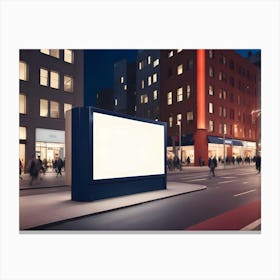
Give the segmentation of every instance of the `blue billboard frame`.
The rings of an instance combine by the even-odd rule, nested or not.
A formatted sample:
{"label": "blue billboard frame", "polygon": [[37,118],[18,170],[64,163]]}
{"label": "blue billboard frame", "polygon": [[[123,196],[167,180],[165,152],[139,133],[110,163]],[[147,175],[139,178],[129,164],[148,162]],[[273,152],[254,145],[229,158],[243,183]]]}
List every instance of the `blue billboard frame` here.
{"label": "blue billboard frame", "polygon": [[95,112],[127,119],[164,126],[164,155],[166,154],[167,136],[166,123],[157,121],[149,120],[118,113],[92,107],[80,107],[72,109],[71,116],[72,122],[71,127],[72,131],[71,135],[72,139],[71,150],[72,159],[71,184],[71,194],[72,200],[79,201],[92,201],[107,198],[133,194],[138,193],[159,190],[166,189],[166,156],[164,156],[164,173],[163,174],[127,177],[93,180],[93,143],[94,139],[93,134],[93,113]]}

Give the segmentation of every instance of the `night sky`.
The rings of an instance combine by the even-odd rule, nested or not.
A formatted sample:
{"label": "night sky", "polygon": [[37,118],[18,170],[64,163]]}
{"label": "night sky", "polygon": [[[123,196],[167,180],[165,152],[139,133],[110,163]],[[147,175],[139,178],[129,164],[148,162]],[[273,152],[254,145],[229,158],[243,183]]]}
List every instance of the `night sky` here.
{"label": "night sky", "polygon": [[[85,101],[85,106],[94,106],[96,102],[96,95],[101,89],[109,88],[113,86],[113,71],[114,63],[120,60],[125,59],[129,61],[129,62],[136,61],[138,50],[124,50],[126,49],[116,50],[111,49],[107,50],[85,50],[85,57],[84,55],[85,63]],[[251,51],[253,54],[261,50],[254,49],[239,49],[235,51],[244,57],[248,57],[248,51]]]}

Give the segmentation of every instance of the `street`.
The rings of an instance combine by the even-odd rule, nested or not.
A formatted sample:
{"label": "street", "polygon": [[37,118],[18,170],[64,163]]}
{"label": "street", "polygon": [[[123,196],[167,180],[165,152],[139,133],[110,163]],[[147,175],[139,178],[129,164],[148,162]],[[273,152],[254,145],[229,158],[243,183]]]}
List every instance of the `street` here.
{"label": "street", "polygon": [[[182,171],[169,172],[167,177],[169,182],[181,182],[193,184],[198,184],[207,186],[206,190],[190,193],[120,209],[104,213],[86,216],[39,227],[36,229],[53,230],[86,230],[109,231],[113,230],[128,231],[152,231],[181,230],[239,230],[248,224],[256,220],[260,220],[251,230],[260,230],[261,175],[256,172],[255,166],[245,166],[223,169],[223,165],[216,169],[216,177],[209,177],[209,171],[206,167],[198,168],[184,167]],[[34,192],[43,191],[50,191],[46,189],[44,190],[34,190]],[[33,190],[28,190],[31,195]],[[51,191],[60,191],[56,189]]]}

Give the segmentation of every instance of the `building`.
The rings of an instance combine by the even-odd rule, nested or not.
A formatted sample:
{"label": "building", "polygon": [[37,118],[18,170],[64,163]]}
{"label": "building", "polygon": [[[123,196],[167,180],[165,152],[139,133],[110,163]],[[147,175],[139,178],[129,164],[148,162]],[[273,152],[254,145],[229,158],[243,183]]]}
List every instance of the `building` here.
{"label": "building", "polygon": [[136,68],[136,114],[137,116],[154,120],[158,120],[160,116],[159,112],[160,102],[160,50],[145,50],[143,51],[139,51],[137,59]]}
{"label": "building", "polygon": [[135,81],[136,83],[136,67],[135,62],[129,62],[125,60],[121,60],[114,64],[114,83],[113,87],[114,97],[114,111],[135,116],[136,102]]}
{"label": "building", "polygon": [[184,162],[188,156],[195,165],[207,161],[209,156],[215,156],[222,159],[230,159],[238,157],[252,157],[256,154],[257,132],[257,125],[252,115],[252,111],[259,107],[260,94],[258,85],[260,72],[258,68],[232,50],[162,50],[160,57],[160,90],[161,94],[160,111],[160,120],[167,122],[168,132],[168,142],[170,154],[177,154]]}
{"label": "building", "polygon": [[50,166],[57,153],[61,158],[65,158],[65,112],[74,107],[83,105],[84,95],[84,62],[82,50],[72,50],[66,49],[62,50],[56,49],[43,49],[39,50],[19,50],[19,78],[20,82],[19,87],[20,91],[19,96],[19,124],[20,128],[19,151],[19,156],[25,167],[32,155],[40,155],[42,160],[46,158]]}
{"label": "building", "polygon": [[114,93],[112,88],[106,88],[108,89],[104,89],[97,93],[96,98],[96,107],[107,110],[112,111],[114,110]]}

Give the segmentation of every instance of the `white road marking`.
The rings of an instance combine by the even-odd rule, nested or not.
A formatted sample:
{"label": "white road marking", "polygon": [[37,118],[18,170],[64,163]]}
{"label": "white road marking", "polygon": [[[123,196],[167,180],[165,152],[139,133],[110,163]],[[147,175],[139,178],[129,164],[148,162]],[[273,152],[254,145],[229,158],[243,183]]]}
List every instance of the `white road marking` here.
{"label": "white road marking", "polygon": [[243,230],[252,230],[254,229],[261,224],[261,219],[259,219],[242,228],[240,229]]}
{"label": "white road marking", "polygon": [[218,184],[224,184],[236,181],[237,180],[230,180],[226,181],[218,182]]}
{"label": "white road marking", "polygon": [[246,192],[244,192],[237,194],[235,194],[234,197],[235,197],[247,194],[253,192],[254,192],[257,190],[255,189],[251,190]]}
{"label": "white road marking", "polygon": [[207,180],[207,178],[202,178],[198,179],[188,180],[188,182],[202,181]]}
{"label": "white road marking", "polygon": [[225,179],[234,179],[238,177],[234,177],[226,176],[228,177],[224,176],[219,177]]}

